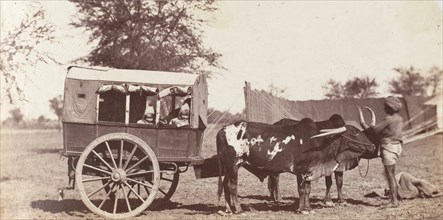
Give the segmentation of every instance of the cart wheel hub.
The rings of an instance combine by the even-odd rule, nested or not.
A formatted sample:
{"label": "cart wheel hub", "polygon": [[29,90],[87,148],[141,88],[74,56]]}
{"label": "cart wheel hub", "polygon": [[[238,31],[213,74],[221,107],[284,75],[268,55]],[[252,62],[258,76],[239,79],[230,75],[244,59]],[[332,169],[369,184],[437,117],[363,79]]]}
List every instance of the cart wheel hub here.
{"label": "cart wheel hub", "polygon": [[112,181],[117,182],[123,182],[125,180],[126,176],[126,172],[120,169],[115,169],[117,170],[114,170],[111,176]]}

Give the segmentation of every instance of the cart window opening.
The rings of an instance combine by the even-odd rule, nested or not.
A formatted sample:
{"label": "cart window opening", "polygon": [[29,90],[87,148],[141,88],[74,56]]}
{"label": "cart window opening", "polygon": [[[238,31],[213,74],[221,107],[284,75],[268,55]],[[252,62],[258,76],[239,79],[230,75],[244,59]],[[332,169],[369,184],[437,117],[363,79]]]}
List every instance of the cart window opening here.
{"label": "cart window opening", "polygon": [[118,91],[112,90],[104,92],[103,92],[99,94],[99,100],[98,121],[115,122],[120,122],[124,123],[125,121],[125,110],[126,96],[125,94]]}
{"label": "cart window opening", "polygon": [[168,96],[161,99],[161,117],[164,124],[169,124],[174,125],[178,127],[189,125],[191,108],[191,99],[188,97]]}
{"label": "cart window opening", "polygon": [[157,100],[156,96],[148,96],[145,94],[135,93],[131,93],[130,96],[129,119],[129,123],[148,124],[155,124],[155,108],[156,100]]}

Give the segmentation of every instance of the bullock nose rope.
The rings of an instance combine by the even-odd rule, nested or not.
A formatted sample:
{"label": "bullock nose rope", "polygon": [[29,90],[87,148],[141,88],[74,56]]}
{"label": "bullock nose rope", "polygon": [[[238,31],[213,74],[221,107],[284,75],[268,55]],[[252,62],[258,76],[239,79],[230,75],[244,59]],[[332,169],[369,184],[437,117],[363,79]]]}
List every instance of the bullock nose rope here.
{"label": "bullock nose rope", "polygon": [[369,169],[369,159],[367,159],[367,168],[365,173],[364,176],[362,175],[360,163],[359,163],[358,167],[359,169],[359,173],[361,177],[365,178],[367,176]]}

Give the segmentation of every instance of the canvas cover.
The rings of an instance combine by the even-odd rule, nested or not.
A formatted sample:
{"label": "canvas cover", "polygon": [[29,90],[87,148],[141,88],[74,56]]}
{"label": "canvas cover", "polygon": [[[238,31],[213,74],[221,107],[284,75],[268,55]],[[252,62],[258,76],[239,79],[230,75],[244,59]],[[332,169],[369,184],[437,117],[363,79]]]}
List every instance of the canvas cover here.
{"label": "canvas cover", "polygon": [[[384,98],[363,98],[359,99],[349,98],[333,100],[319,100],[293,101],[286,99],[273,96],[265,91],[251,89],[250,84],[247,82],[244,89],[245,95],[246,117],[248,121],[252,121],[272,124],[283,118],[289,118],[297,120],[304,118],[311,118],[315,121],[320,121],[327,120],[333,114],[338,114],[343,117],[347,124],[351,124],[358,127],[360,126],[357,108],[357,105],[361,107],[366,106],[370,107],[374,110],[378,123],[386,117],[384,110]],[[400,99],[404,107],[399,112],[404,121],[404,131],[418,126],[423,122],[433,117],[422,113],[428,111],[424,105],[425,100],[422,97],[408,96]],[[364,112],[365,121],[370,122],[370,113]]]}
{"label": "canvas cover", "polygon": [[190,120],[192,128],[200,128],[202,123],[206,128],[207,118],[207,85],[203,75],[167,72],[136,70],[130,70],[95,68],[89,68],[73,66],[68,68],[67,76],[65,81],[64,108],[63,121],[68,122],[92,124],[97,123],[97,116],[98,94],[112,90],[126,94],[136,92],[145,92],[148,96],[153,95],[158,95],[163,94],[163,96],[174,95],[180,96],[191,95],[192,99],[191,116]]}

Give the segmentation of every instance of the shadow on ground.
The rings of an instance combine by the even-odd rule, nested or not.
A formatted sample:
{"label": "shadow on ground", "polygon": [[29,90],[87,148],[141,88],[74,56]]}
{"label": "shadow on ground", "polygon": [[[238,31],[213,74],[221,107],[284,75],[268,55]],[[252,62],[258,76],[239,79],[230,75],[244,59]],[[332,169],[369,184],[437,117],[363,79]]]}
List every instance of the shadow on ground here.
{"label": "shadow on ground", "polygon": [[31,207],[35,209],[37,209],[55,214],[58,214],[65,213],[72,216],[83,216],[83,214],[91,213],[90,212],[86,207],[81,200],[78,200],[68,199],[66,200],[61,201],[53,200],[42,200],[32,201],[31,203]]}

